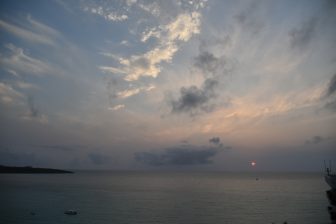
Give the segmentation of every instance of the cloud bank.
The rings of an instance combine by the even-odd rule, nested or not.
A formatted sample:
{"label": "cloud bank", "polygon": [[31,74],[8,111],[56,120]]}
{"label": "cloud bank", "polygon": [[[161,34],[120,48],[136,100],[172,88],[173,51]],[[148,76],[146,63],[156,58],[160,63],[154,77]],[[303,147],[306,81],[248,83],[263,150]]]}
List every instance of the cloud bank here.
{"label": "cloud bank", "polygon": [[[184,144],[180,145],[170,148],[165,149],[164,151],[158,152],[145,152],[135,153],[135,160],[140,163],[151,166],[181,166],[202,165],[211,164],[213,163],[213,159],[216,155],[222,151],[223,144],[221,142],[219,137],[212,137],[209,141],[213,146],[197,146],[188,144]],[[230,148],[229,146],[225,148]]]}

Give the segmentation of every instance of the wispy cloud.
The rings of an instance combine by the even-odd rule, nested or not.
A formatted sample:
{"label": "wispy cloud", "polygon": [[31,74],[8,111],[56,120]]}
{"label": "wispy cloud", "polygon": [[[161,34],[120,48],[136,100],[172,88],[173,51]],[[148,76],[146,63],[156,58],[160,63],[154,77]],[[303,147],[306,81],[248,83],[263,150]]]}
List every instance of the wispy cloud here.
{"label": "wispy cloud", "polygon": [[120,14],[116,12],[109,10],[111,9],[106,9],[101,6],[98,6],[94,7],[84,7],[84,11],[101,16],[107,20],[114,21],[123,21],[128,19],[128,16],[125,14]]}
{"label": "wispy cloud", "polygon": [[160,16],[161,9],[158,3],[159,2],[155,2],[147,3],[147,4],[143,2],[139,3],[138,2],[137,6],[146,12],[151,14],[152,15],[157,17]]}
{"label": "wispy cloud", "polygon": [[20,102],[23,98],[24,100],[24,95],[21,93],[12,88],[10,85],[0,82],[0,98],[2,103],[9,104],[14,104],[18,103],[18,99]]}
{"label": "wispy cloud", "polygon": [[5,45],[5,46],[9,51],[7,55],[1,55],[0,59],[0,63],[2,67],[8,70],[14,71],[19,74],[24,74],[42,76],[53,74],[55,74],[54,70],[51,65],[38,59],[33,57],[26,54],[23,49],[15,46],[16,45],[10,44]]}
{"label": "wispy cloud", "polygon": [[119,98],[127,98],[140,93],[142,91],[150,91],[156,88],[152,85],[147,87],[133,88],[124,90],[116,93],[116,96]]}
{"label": "wispy cloud", "polygon": [[18,81],[16,82],[15,83],[15,84],[18,88],[23,89],[34,89],[36,90],[40,88],[35,84],[22,81]]}
{"label": "wispy cloud", "polygon": [[52,37],[49,36],[49,34],[56,34],[56,31],[53,30],[34,20],[30,17],[28,15],[27,19],[30,23],[35,29],[29,29],[18,26],[7,22],[2,20],[0,20],[0,28],[1,28],[7,31],[20,38],[31,42],[48,45],[54,45],[55,43]]}
{"label": "wispy cloud", "polygon": [[99,67],[102,71],[114,73],[120,73],[125,75],[125,80],[130,81],[135,81],[144,76],[155,77],[161,72],[160,64],[163,62],[170,62],[175,54],[178,50],[178,41],[187,42],[194,34],[198,34],[200,31],[200,13],[196,12],[191,13],[182,13],[169,23],[163,26],[155,27],[144,33],[142,37],[142,41],[147,41],[151,37],[162,37],[156,47],[141,55],[133,55],[128,58],[122,58],[119,62],[121,67],[105,66]]}
{"label": "wispy cloud", "polygon": [[307,46],[313,37],[313,36],[315,33],[315,31],[317,23],[318,20],[315,18],[311,18],[311,19],[302,23],[300,27],[296,27],[291,30],[290,30],[289,34],[290,38],[290,43],[292,48],[297,48],[302,49]]}
{"label": "wispy cloud", "polygon": [[38,32],[42,35],[42,34],[51,39],[52,37],[53,39],[61,37],[61,34],[56,30],[34,19],[29,15],[27,17],[27,21],[29,22],[32,27],[32,29]]}
{"label": "wispy cloud", "polygon": [[117,105],[112,107],[107,108],[110,110],[115,111],[120,110],[126,107],[124,106],[126,105],[120,104]]}
{"label": "wispy cloud", "polygon": [[38,121],[42,123],[47,123],[48,121],[47,116],[39,111],[35,104],[34,99],[33,97],[27,97],[22,93],[14,89],[10,84],[5,84],[7,83],[0,82],[0,101],[4,106],[9,107],[15,108],[15,115],[13,116],[17,116],[22,119],[27,120],[34,120]]}

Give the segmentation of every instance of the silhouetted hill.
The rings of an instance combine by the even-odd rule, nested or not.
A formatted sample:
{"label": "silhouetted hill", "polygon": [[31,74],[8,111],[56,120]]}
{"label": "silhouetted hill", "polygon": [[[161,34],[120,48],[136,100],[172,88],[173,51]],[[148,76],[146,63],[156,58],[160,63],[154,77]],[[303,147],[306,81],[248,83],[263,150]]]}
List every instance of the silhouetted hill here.
{"label": "silhouetted hill", "polygon": [[35,168],[30,166],[22,167],[18,167],[4,166],[0,165],[0,173],[52,173],[56,174],[67,173],[74,173],[71,171],[61,170],[57,169],[45,168]]}

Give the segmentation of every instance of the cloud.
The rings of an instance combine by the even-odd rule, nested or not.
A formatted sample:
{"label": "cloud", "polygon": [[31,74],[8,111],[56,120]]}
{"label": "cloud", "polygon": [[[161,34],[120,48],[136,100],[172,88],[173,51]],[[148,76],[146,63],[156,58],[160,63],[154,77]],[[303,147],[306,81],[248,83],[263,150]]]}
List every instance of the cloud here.
{"label": "cloud", "polygon": [[123,76],[123,80],[116,81],[117,77],[111,78],[107,85],[110,102],[117,98],[124,99],[137,94],[143,91],[149,91],[154,88],[151,86],[138,86],[134,88],[134,87],[128,83],[133,83],[143,77],[149,77],[156,78],[160,73],[162,68],[161,63],[170,63],[174,55],[179,49],[179,45],[183,42],[187,42],[194,34],[198,34],[200,31],[200,22],[201,16],[199,12],[192,12],[190,13],[181,13],[167,23],[154,27],[148,29],[142,33],[141,41],[145,42],[150,38],[156,38],[157,42],[149,50],[142,54],[134,54],[127,57],[119,57],[112,54],[104,53],[106,55],[117,61],[119,65],[115,66],[100,66],[99,69],[105,73],[110,73]]}
{"label": "cloud", "polygon": [[180,98],[171,101],[172,113],[189,113],[191,116],[199,114],[201,112],[208,112],[213,110],[215,104],[211,104],[211,99],[217,96],[214,91],[214,89],[218,84],[217,80],[210,79],[206,79],[201,88],[196,87],[198,86],[182,87],[180,90]]}
{"label": "cloud", "polygon": [[331,111],[336,111],[336,94],[335,96],[336,88],[336,74],[334,74],[327,85],[325,89],[325,93],[321,96],[321,100],[326,100],[326,102],[324,106],[327,109]]}
{"label": "cloud", "polygon": [[125,80],[130,81],[135,81],[142,77],[146,76],[156,78],[159,73],[160,73],[161,69],[158,65],[162,62],[170,62],[173,56],[178,49],[174,43],[170,43],[170,44],[159,46],[153,49],[142,55],[134,55],[127,59],[123,58],[119,61],[121,67],[106,66],[102,66],[98,67],[104,72],[107,72],[115,74],[121,74],[125,75]]}
{"label": "cloud", "polygon": [[220,138],[218,137],[214,137],[210,139],[209,138],[209,142],[215,145],[216,145],[220,144]]}
{"label": "cloud", "polygon": [[42,123],[47,123],[48,121],[48,119],[46,115],[42,114],[38,108],[37,108],[35,104],[34,99],[32,96],[28,96],[27,99],[27,103],[28,109],[22,117],[23,119],[28,120],[34,120],[38,121]]}
{"label": "cloud", "polygon": [[[212,53],[205,49],[205,43],[204,41],[200,43],[200,47],[201,51],[199,53],[194,59],[194,68],[195,68],[201,71],[204,77],[204,80],[200,88],[194,85],[189,87],[180,87],[180,96],[176,99],[170,100],[169,102],[172,107],[172,113],[187,113],[191,116],[197,115],[203,112],[211,112],[217,105],[212,101],[218,96],[216,92],[218,87],[222,81],[223,78],[229,74],[231,74],[235,67],[236,62],[235,61],[224,56],[216,56]],[[218,45],[222,44],[222,41],[216,41],[211,45]],[[208,47],[212,44],[209,42]]]}
{"label": "cloud", "polygon": [[59,32],[56,30],[34,19],[29,15],[27,16],[27,20],[30,24],[32,28],[33,29],[37,32],[39,32],[42,36],[42,34],[45,35],[46,38],[54,39],[56,38],[60,38],[61,36],[60,32]]}
{"label": "cloud", "polygon": [[179,147],[166,149],[164,152],[157,153],[151,152],[143,152],[135,154],[135,160],[146,165],[154,166],[175,165],[179,166],[192,165],[201,165],[210,164],[214,161],[210,160],[219,152],[216,148],[199,148],[195,146],[187,145],[185,146],[181,146]]}
{"label": "cloud", "polygon": [[28,23],[26,24],[28,28],[25,28],[17,26],[2,20],[0,20],[0,28],[5,30],[10,33],[24,40],[29,41],[35,43],[53,46],[55,45],[55,38],[59,38],[61,36],[59,32],[33,19],[32,19],[30,15],[27,16],[27,21]]}
{"label": "cloud", "polygon": [[209,138],[209,143],[210,143],[219,148],[224,149],[232,149],[232,147],[230,146],[224,146],[219,137],[214,137],[210,139]]}
{"label": "cloud", "polygon": [[145,4],[144,2],[138,4],[138,7],[148,13],[156,17],[159,17],[160,15],[161,9],[158,3],[159,2],[154,2]]}
{"label": "cloud", "polygon": [[0,20],[0,27],[13,34],[23,39],[28,40],[32,42],[42,43],[43,44],[52,45],[53,43],[53,41],[46,37],[32,32],[14,25],[13,25],[2,20]]}
{"label": "cloud", "polygon": [[114,9],[101,6],[86,6],[82,9],[86,12],[87,12],[98,15],[102,17],[107,20],[112,21],[123,21],[128,19],[128,16],[125,14],[114,11]]}
{"label": "cloud", "polygon": [[9,104],[16,104],[23,100],[24,99],[24,95],[21,93],[12,88],[10,85],[0,82],[0,100],[2,103]]}
{"label": "cloud", "polygon": [[212,73],[216,71],[219,65],[219,59],[215,57],[212,53],[205,51],[203,52],[202,52],[196,57],[195,58],[195,66],[199,68],[203,71],[206,72],[210,72]]}
{"label": "cloud", "polygon": [[232,148],[228,146],[224,148],[221,142],[219,137],[214,137],[208,140],[213,145],[209,146],[197,146],[189,144],[188,145],[188,141],[184,140],[181,143],[181,144],[174,147],[168,148],[163,151],[159,152],[145,152],[135,153],[135,160],[146,165],[155,166],[178,166],[201,165],[210,164],[214,162],[211,159],[224,149],[228,149]]}
{"label": "cloud", "polygon": [[200,31],[200,13],[196,12],[184,13],[179,15],[172,21],[168,24],[152,28],[143,33],[141,40],[145,42],[151,37],[160,38],[158,44],[150,50],[143,54],[137,55],[133,55],[128,58],[120,58],[118,67],[108,66],[100,66],[99,68],[104,72],[108,72],[116,74],[121,74],[125,75],[125,80],[130,81],[135,81],[142,77],[146,76],[156,78],[161,71],[160,64],[163,62],[170,62],[175,54],[179,49],[178,44],[180,42],[187,42],[194,34],[198,34]]}
{"label": "cloud", "polygon": [[73,14],[74,12],[72,8],[66,3],[68,3],[67,1],[59,0],[54,0],[54,2],[60,6],[69,13]]}
{"label": "cloud", "polygon": [[314,145],[319,144],[326,141],[327,140],[329,140],[329,138],[325,138],[321,136],[314,136],[310,139],[305,141],[305,145],[306,144],[310,145],[308,144]]}
{"label": "cloud", "polygon": [[318,21],[317,18],[312,18],[302,23],[300,27],[293,28],[293,29],[289,31],[290,43],[291,47],[294,48],[302,49],[307,46],[312,39],[315,33],[315,31],[317,24]]}
{"label": "cloud", "polygon": [[334,74],[329,83],[327,89],[326,95],[329,96],[333,95],[335,93],[336,89],[336,74]]}
{"label": "cloud", "polygon": [[40,116],[40,112],[39,111],[36,107],[34,102],[34,98],[32,97],[28,97],[27,104],[28,102],[28,104],[30,114],[28,115],[34,118],[38,117]]}
{"label": "cloud", "polygon": [[335,111],[336,113],[336,100],[334,100],[329,102],[328,101],[325,105],[325,108],[330,109],[328,110]]}
{"label": "cloud", "polygon": [[197,12],[191,12],[193,13],[188,13],[180,14],[175,20],[170,23],[166,25],[165,30],[166,31],[168,36],[168,40],[178,40],[187,41],[195,34],[199,34],[200,32],[200,22],[201,14]]}
{"label": "cloud", "polygon": [[144,42],[145,42],[152,37],[159,39],[161,37],[161,33],[159,29],[156,27],[149,29],[143,32],[142,35],[141,41]]}
{"label": "cloud", "polygon": [[199,55],[194,58],[194,66],[202,71],[204,76],[210,76],[216,78],[220,78],[216,76],[224,75],[230,72],[234,69],[235,63],[233,60],[231,60],[223,55],[218,57],[216,56],[212,53],[208,51],[201,51]]}
{"label": "cloud", "polygon": [[21,89],[39,89],[39,87],[37,85],[30,83],[22,81],[18,81],[14,84]]}
{"label": "cloud", "polygon": [[97,165],[101,165],[105,164],[109,162],[109,157],[108,157],[105,155],[99,154],[101,153],[90,153],[87,155],[89,159],[93,164]]}
{"label": "cloud", "polygon": [[150,91],[156,88],[152,85],[151,86],[145,87],[133,88],[124,90],[116,93],[116,97],[119,98],[126,98],[130,97],[134,95],[136,95],[143,91]]}
{"label": "cloud", "polygon": [[48,75],[52,73],[53,74],[55,73],[54,69],[48,64],[38,59],[25,54],[24,50],[12,44],[6,44],[5,46],[9,51],[7,56],[5,55],[1,55],[0,61],[0,65],[4,68],[15,72],[19,74],[26,74],[40,76]]}
{"label": "cloud", "polygon": [[142,93],[149,92],[156,88],[154,85],[146,85],[142,86],[136,83],[133,84],[121,79],[112,78],[108,80],[107,84],[108,96],[110,105],[112,109],[111,105],[115,104],[114,101],[119,100],[123,100]]}
{"label": "cloud", "polygon": [[8,84],[7,84],[0,82],[0,102],[6,105],[11,106],[16,106],[15,110],[16,110],[17,113],[19,110],[19,117],[26,120],[30,120],[34,119],[38,121],[43,123],[47,123],[48,121],[47,116],[43,114],[37,109],[35,105],[34,100],[32,97],[27,97],[13,88]]}
{"label": "cloud", "polygon": [[233,16],[234,20],[242,27],[242,30],[251,32],[253,34],[258,34],[264,27],[264,21],[262,16],[261,16],[263,13],[257,1],[251,1],[251,3],[248,3],[246,7],[241,11],[237,14]]}
{"label": "cloud", "polygon": [[110,110],[115,111],[125,108],[125,105],[121,104],[118,104],[118,105],[111,107],[107,108]]}
{"label": "cloud", "polygon": [[197,10],[205,8],[207,5],[208,0],[181,0],[180,2],[179,0],[177,4],[181,6],[181,8],[191,9],[192,10]]}

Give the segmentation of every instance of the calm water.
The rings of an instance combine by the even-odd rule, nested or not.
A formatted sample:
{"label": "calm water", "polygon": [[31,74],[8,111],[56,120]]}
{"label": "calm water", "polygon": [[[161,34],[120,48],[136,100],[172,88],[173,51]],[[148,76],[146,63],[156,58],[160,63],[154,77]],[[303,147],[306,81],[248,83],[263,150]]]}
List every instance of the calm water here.
{"label": "calm water", "polygon": [[[73,174],[0,174],[0,223],[8,224],[41,223],[107,224],[120,223],[148,224],[152,223],[177,224],[199,223],[210,224],[241,224],[282,223],[286,221],[290,224],[325,224],[330,223],[326,207],[328,203],[325,194],[328,187],[325,183],[321,174],[253,174],[231,173],[159,172],[78,172]],[[75,209],[80,213],[75,216],[68,216],[62,213],[69,209]],[[260,181],[255,181],[258,176]],[[36,215],[30,215],[32,211]]]}

